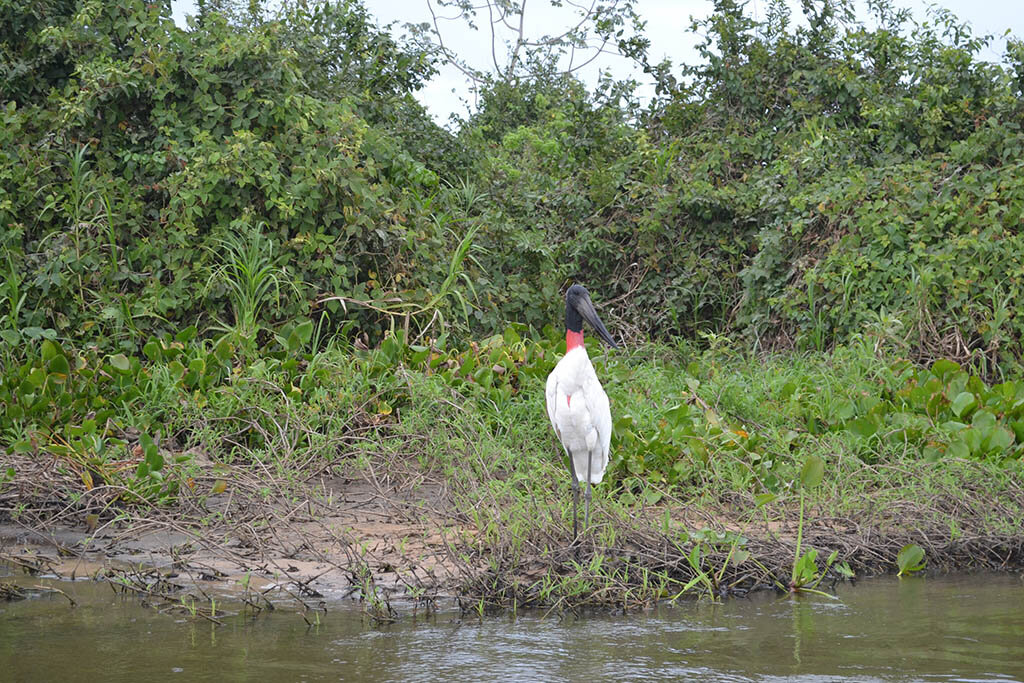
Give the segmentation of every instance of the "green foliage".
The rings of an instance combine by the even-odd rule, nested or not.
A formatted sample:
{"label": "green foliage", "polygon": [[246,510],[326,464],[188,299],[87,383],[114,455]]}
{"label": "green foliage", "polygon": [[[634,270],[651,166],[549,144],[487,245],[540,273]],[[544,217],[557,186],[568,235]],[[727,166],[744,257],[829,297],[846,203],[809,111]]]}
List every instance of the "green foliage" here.
{"label": "green foliage", "polygon": [[[668,487],[689,483],[700,477],[706,469],[710,459],[724,455],[737,458],[747,463],[758,485],[776,491],[780,481],[774,473],[775,464],[762,436],[748,433],[741,425],[732,424],[713,410],[696,405],[678,404],[662,412],[658,417],[654,431],[642,426],[633,415],[626,413],[617,417],[613,429],[613,447],[615,455],[611,468],[612,475],[621,478],[628,497],[642,491],[645,502],[655,504],[662,498],[658,487]],[[695,397],[699,382],[691,378],[688,383],[693,389]]]}
{"label": "green foliage", "polygon": [[[240,294],[226,285],[221,250],[245,226],[259,226],[262,245],[286,266],[275,271],[280,285],[303,294],[255,312],[266,328],[312,313],[310,302],[323,292],[365,298],[397,283],[428,290],[434,265],[414,248],[434,236],[434,226],[419,198],[435,193],[438,179],[390,131],[394,123],[372,125],[401,108],[403,121],[428,120],[404,99],[431,72],[429,60],[368,25],[365,11],[355,2],[285,8],[282,18],[239,23],[211,9],[187,32],[173,26],[160,3],[107,4],[81,1],[50,13],[4,5],[13,25],[24,25],[30,34],[18,39],[6,33],[5,51],[45,46],[67,69],[58,77],[44,67],[47,61],[26,56],[26,66],[1,94],[4,122],[0,136],[0,225],[4,225],[6,298],[10,301],[4,322],[14,331],[39,328],[131,354],[142,337],[225,319],[220,310]],[[373,334],[379,320],[365,314],[356,317]],[[208,299],[195,295],[212,278],[217,283]],[[387,83],[394,97],[382,100],[374,90]],[[345,54],[344,69],[323,61]],[[331,303],[326,312],[337,316],[341,308]]]}
{"label": "green foliage", "polygon": [[[62,458],[81,478],[86,489],[111,482],[125,486],[125,495],[155,502],[175,496],[184,475],[178,470],[168,477],[163,456],[150,434],[159,434],[168,411],[173,410],[173,401],[161,401],[168,391],[184,394],[211,389],[230,376],[233,350],[225,339],[215,345],[197,339],[195,326],[179,332],[174,338],[150,339],[143,347],[144,358],[128,357],[121,353],[104,355],[94,347],[73,350],[46,339],[26,350],[27,361],[12,364],[0,383],[0,440],[14,452],[43,451]],[[141,431],[137,438],[135,455],[126,436],[131,427]]]}
{"label": "green foliage", "polygon": [[816,487],[822,482],[824,475],[824,463],[821,457],[816,455],[811,455],[805,461],[800,473],[800,486],[804,489],[811,489]]}
{"label": "green foliage", "polygon": [[[257,339],[261,326],[263,308],[273,302],[280,303],[281,280],[288,282],[286,272],[273,266],[270,246],[259,230],[251,230],[245,233],[230,236],[222,240],[219,259],[221,263],[211,274],[207,289],[216,284],[225,290],[230,303],[233,322],[219,322],[216,328],[222,330],[235,345],[244,348],[250,355],[255,354]],[[313,326],[309,320],[304,325]]]}
{"label": "green foliage", "polygon": [[846,428],[860,439],[864,447],[869,448],[885,443],[910,446],[932,462],[948,457],[984,459],[1007,464],[1024,456],[1024,388],[1019,382],[1009,381],[990,386],[976,376],[963,371],[957,363],[940,359],[929,369],[912,369],[907,372],[906,385],[877,397],[862,397],[856,414],[848,420]]}
{"label": "green foliage", "polygon": [[801,554],[804,525],[805,503],[806,491],[817,487],[824,479],[824,462],[820,456],[813,454],[807,457],[800,472],[798,483],[799,491],[799,517],[794,559],[789,586],[790,592],[819,592],[814,590],[838,557],[838,551],[834,551],[827,560],[824,570],[819,572],[817,564],[817,550],[811,548]]}
{"label": "green foliage", "polygon": [[[264,333],[311,318],[327,333],[345,328],[376,342],[388,331],[406,327],[411,339],[450,334],[465,339],[485,337],[513,321],[538,330],[559,317],[560,295],[570,279],[599,283],[610,314],[638,333],[660,336],[739,333],[759,347],[827,348],[872,333],[921,363],[945,357],[969,364],[989,380],[1014,375],[1023,328],[1012,311],[1021,294],[1018,226],[1023,208],[1020,44],[1011,41],[1003,66],[977,58],[987,42],[941,10],[919,25],[889,2],[875,2],[860,19],[851,1],[805,4],[806,25],[793,22],[785,2],[771,2],[758,20],[738,3],[724,2],[695,27],[704,36],[698,65],[646,65],[659,80],[658,95],[645,113],[637,112],[629,83],[604,82],[593,92],[541,61],[520,64],[532,77],[490,81],[480,92],[479,110],[453,136],[436,126],[411,96],[434,72],[434,52],[393,39],[356,0],[287,3],[273,12],[259,3],[209,2],[187,31],[173,26],[161,4],[50,1],[4,6],[0,144],[0,218],[5,252],[0,326],[6,339],[71,338],[132,356],[141,340],[195,324],[202,330],[238,324],[220,253],[226,241],[256,225],[278,285],[290,294],[261,308],[247,325]],[[195,296],[210,281],[210,297]]]}
{"label": "green foliage", "polygon": [[2,401],[2,426],[5,433],[23,437],[15,442],[16,450],[30,448],[29,434],[36,425],[44,425],[50,430],[60,430],[88,414],[93,425],[88,431],[105,431],[107,422],[116,416],[121,405],[132,403],[139,396],[132,374],[138,370],[139,364],[123,355],[101,356],[95,353],[79,354],[66,351],[60,344],[44,339],[29,352],[27,362],[9,367],[9,372],[5,373],[0,394]]}
{"label": "green foliage", "polygon": [[870,22],[857,22],[852,3],[807,4],[808,26],[793,26],[785,3],[773,3],[761,22],[750,18],[738,4],[722,2],[710,18],[695,27],[707,36],[700,65],[684,67],[678,79],[665,64],[650,69],[662,77],[660,95],[639,126],[631,125],[613,89],[589,94],[569,78],[543,78],[495,83],[482,92],[480,108],[459,137],[486,154],[475,170],[488,188],[482,242],[492,255],[476,278],[500,313],[494,321],[482,310],[483,321],[492,326],[510,318],[540,327],[553,313],[547,301],[572,277],[601,283],[609,298],[621,298],[621,314],[643,331],[662,335],[739,330],[763,348],[794,344],[819,349],[854,338],[885,313],[894,344],[909,345],[915,360],[950,356],[973,363],[987,374],[1016,358],[1018,331],[1008,303],[1017,297],[1015,225],[1019,222],[1019,102],[1011,72],[975,58],[988,39],[974,37],[948,13],[936,13],[934,22],[911,26],[907,13],[883,2],[872,4]]}
{"label": "green foliage", "polygon": [[[437,346],[431,347],[405,343],[401,336],[388,336],[382,343],[379,350],[371,356],[369,370],[373,375],[384,376],[391,374],[398,367],[405,366],[436,378],[444,385],[461,395],[481,403],[495,417],[508,406],[513,396],[517,394],[524,378],[541,379],[554,367],[555,360],[551,348],[522,339],[514,327],[509,327],[503,333],[464,348],[445,349]],[[386,413],[400,407],[407,399],[399,389],[398,393],[383,398],[388,404]]]}
{"label": "green foliage", "polygon": [[[1016,470],[1022,458],[1024,394],[1018,381],[989,385],[951,361],[938,361],[931,370],[917,369],[905,361],[883,362],[861,346],[839,349],[828,368],[788,355],[766,359],[713,351],[702,353],[683,371],[666,368],[666,373],[676,373],[672,382],[660,374],[639,374],[629,363],[617,362],[598,366],[608,392],[617,405],[644,405],[644,412],[616,409],[609,477],[621,482],[625,497],[655,504],[673,487],[695,485],[727,475],[768,502],[785,493],[792,479],[804,490],[819,486],[832,453],[849,454],[868,464],[904,458],[938,464],[956,458],[982,460]],[[639,396],[659,396],[666,402],[655,408],[651,401],[635,402]],[[718,466],[724,461],[739,466],[726,472]]]}
{"label": "green foliage", "polygon": [[937,12],[934,22],[911,27],[907,36],[908,13],[881,2],[873,5],[877,29],[853,21],[851,3],[807,4],[808,27],[791,30],[785,4],[776,2],[761,23],[753,21],[732,3],[723,3],[707,23],[706,65],[684,70],[697,80],[664,102],[662,115],[687,113],[686,124],[667,126],[665,132],[691,140],[713,139],[718,150],[694,147],[704,160],[721,159],[710,170],[717,182],[731,187],[737,198],[757,193],[749,215],[758,233],[746,242],[757,250],[742,266],[743,302],[736,322],[763,345],[779,344],[779,329],[815,348],[857,335],[883,311],[894,313],[904,324],[899,339],[920,359],[952,356],[972,361],[991,373],[994,363],[1017,360],[1002,341],[1020,335],[1005,307],[1015,296],[1015,227],[1022,204],[1017,197],[1020,104],[1006,70],[975,58],[988,39],[975,37],[948,13]]}
{"label": "green foliage", "polygon": [[898,576],[908,575],[923,570],[925,565],[925,552],[918,544],[907,544],[902,547],[897,555],[896,562],[898,569]]}

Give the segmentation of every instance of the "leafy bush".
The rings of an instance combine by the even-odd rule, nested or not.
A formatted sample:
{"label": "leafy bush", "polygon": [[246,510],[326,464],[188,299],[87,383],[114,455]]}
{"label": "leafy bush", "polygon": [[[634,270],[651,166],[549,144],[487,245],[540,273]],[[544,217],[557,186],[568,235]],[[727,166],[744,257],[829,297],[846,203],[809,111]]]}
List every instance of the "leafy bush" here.
{"label": "leafy bush", "polygon": [[1011,381],[989,386],[980,379],[962,370],[958,364],[948,360],[940,360],[927,370],[914,370],[903,388],[887,396],[867,397],[859,402],[857,414],[848,421],[847,428],[867,443],[887,441],[895,445],[904,444],[912,447],[926,458],[933,461],[948,457],[983,459],[1001,463],[1020,459],[1024,453],[1024,385]]}
{"label": "leafy bush", "polygon": [[481,109],[453,136],[433,124],[411,95],[434,71],[430,53],[392,39],[355,0],[287,4],[273,16],[257,2],[235,12],[230,2],[209,3],[187,32],[173,26],[160,5],[46,1],[29,7],[5,5],[0,146],[0,221],[4,251],[4,338],[71,338],[132,356],[142,339],[196,324],[200,331],[233,325],[229,283],[213,277],[221,245],[260,233],[285,297],[260,312],[258,344],[269,340],[277,326],[307,319],[378,342],[388,330],[407,329],[420,340],[447,332],[466,339],[489,336],[511,321],[537,329],[560,317],[561,293],[569,280],[584,280],[611,304],[605,314],[632,338],[741,332],[759,348],[821,348],[848,341],[883,321],[912,358],[927,364],[943,356],[972,364],[988,378],[1014,372],[1022,330],[1009,305],[1020,295],[1017,228],[1021,218],[1021,47],[1011,40],[1005,66],[979,60],[986,42],[941,10],[920,26],[887,2],[872,3],[870,20],[858,21],[851,2],[806,3],[807,25],[794,26],[785,3],[773,2],[759,21],[728,1],[695,27],[707,37],[695,66],[648,65],[660,93],[645,113],[637,111],[629,83],[605,82],[593,93],[568,76],[495,81],[481,92]]}
{"label": "leafy bush", "polygon": [[[25,60],[5,83],[0,181],[0,224],[4,225],[6,297],[15,304],[4,322],[12,331],[35,327],[131,354],[148,334],[169,332],[194,323],[203,329],[219,318],[230,291],[220,281],[201,297],[223,242],[245,237],[258,225],[295,295],[262,312],[267,323],[277,323],[318,313],[314,303],[322,294],[341,294],[357,300],[373,299],[400,271],[408,285],[429,293],[434,274],[433,259],[401,271],[393,266],[412,262],[418,244],[435,234],[420,197],[435,195],[438,179],[387,130],[368,123],[361,113],[382,121],[392,114],[450,139],[407,101],[411,89],[430,73],[430,61],[369,27],[362,7],[349,1],[316,8],[290,7],[280,19],[238,24],[223,14],[208,10],[188,32],[174,27],[161,4],[132,3],[113,5],[85,1],[63,4],[52,14],[6,5],[12,24],[24,26],[30,36],[5,35],[5,51],[21,50]],[[315,62],[326,41],[332,56],[346,55],[346,69]],[[373,89],[390,82],[391,100],[376,99]],[[379,321],[366,313],[357,318],[372,333]],[[338,318],[349,315],[333,302],[327,312]],[[451,237],[441,234],[441,249]]]}

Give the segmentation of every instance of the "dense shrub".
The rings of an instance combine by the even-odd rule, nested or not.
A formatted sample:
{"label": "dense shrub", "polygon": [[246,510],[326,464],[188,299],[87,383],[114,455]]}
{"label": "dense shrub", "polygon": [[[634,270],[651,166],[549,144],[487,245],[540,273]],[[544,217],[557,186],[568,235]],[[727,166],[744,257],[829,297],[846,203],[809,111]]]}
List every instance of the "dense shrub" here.
{"label": "dense shrub", "polygon": [[[436,192],[439,179],[382,125],[373,126],[364,118],[417,120],[439,138],[451,137],[410,104],[410,89],[430,73],[429,60],[371,32],[359,5],[348,2],[322,6],[315,12],[289,12],[281,19],[238,23],[221,13],[207,11],[188,32],[173,26],[162,4],[85,2],[18,7],[6,4],[4,26],[22,26],[27,35],[5,34],[4,54],[29,53],[7,65],[3,109],[0,222],[4,227],[6,297],[20,305],[8,313],[11,329],[48,328],[60,335],[136,347],[149,331],[174,331],[196,322],[202,330],[221,317],[229,298],[226,284],[210,276],[224,255],[223,242],[258,229],[270,240],[269,255],[291,287],[281,289],[280,306],[265,308],[268,322],[313,314],[321,294],[340,294],[357,299],[373,298],[401,264],[423,255],[421,244],[430,243],[444,254],[447,244],[430,242],[437,230],[416,199]],[[437,274],[432,258],[406,275],[408,283],[428,291]],[[325,38],[367,48],[353,53],[330,43],[331,64],[315,64]],[[349,70],[336,57],[344,52],[347,61],[364,60]],[[391,93],[368,104],[374,87]],[[365,315],[359,320],[372,330],[380,321]],[[330,34],[314,32],[327,23]]]}
{"label": "dense shrub", "polygon": [[978,58],[986,42],[944,11],[917,25],[888,2],[871,3],[871,17],[857,18],[848,0],[804,3],[807,21],[798,25],[780,0],[755,19],[736,1],[718,0],[713,14],[693,27],[706,37],[695,66],[647,65],[658,81],[658,97],[639,114],[628,84],[606,82],[592,93],[571,77],[540,73],[483,87],[479,110],[453,135],[433,124],[411,95],[434,71],[431,54],[394,40],[356,0],[286,4],[276,15],[256,2],[234,12],[229,1],[209,3],[188,31],[174,27],[160,4],[42,0],[3,7],[0,155],[0,221],[4,251],[4,339],[61,337],[128,351],[149,335],[196,325],[202,333],[233,325],[236,290],[223,277],[228,245],[262,233],[263,295],[275,305],[259,306],[263,340],[275,325],[328,313],[332,324],[376,341],[385,329],[403,325],[414,335],[486,336],[511,321],[539,328],[560,318],[560,292],[574,278],[590,284],[613,326],[634,337],[739,331],[760,347],[829,346],[880,328],[915,360],[953,357],[993,376],[1016,363],[1022,331],[1011,305],[1020,294],[1021,138],[1024,47],[1011,40],[1003,65]]}

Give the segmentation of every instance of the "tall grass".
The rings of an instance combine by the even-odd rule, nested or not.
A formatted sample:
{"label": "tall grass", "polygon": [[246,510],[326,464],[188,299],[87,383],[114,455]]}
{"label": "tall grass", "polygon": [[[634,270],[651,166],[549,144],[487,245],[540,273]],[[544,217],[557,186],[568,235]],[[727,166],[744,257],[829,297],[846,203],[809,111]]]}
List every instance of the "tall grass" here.
{"label": "tall grass", "polygon": [[266,225],[261,223],[253,229],[239,229],[218,241],[223,251],[219,256],[220,263],[212,272],[207,282],[206,291],[210,292],[214,285],[219,285],[226,290],[232,316],[232,321],[217,321],[212,328],[228,335],[249,358],[256,353],[257,333],[264,327],[260,321],[265,319],[264,309],[280,300],[283,285],[297,291],[284,270],[274,264],[273,244],[261,234]]}

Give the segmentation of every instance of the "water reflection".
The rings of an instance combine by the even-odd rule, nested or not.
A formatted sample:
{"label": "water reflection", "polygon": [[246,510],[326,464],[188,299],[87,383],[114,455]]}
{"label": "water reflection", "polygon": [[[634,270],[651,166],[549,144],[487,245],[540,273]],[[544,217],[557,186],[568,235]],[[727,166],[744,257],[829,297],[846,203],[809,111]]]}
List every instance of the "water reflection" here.
{"label": "water reflection", "polygon": [[135,600],[119,599],[106,586],[90,583],[60,584],[81,603],[72,609],[63,598],[44,598],[0,605],[0,680],[352,681],[617,680],[770,681],[1006,681],[1024,678],[1024,585],[1016,575],[947,578],[879,579],[837,588],[841,601],[814,598],[798,600],[766,594],[720,604],[690,604],[627,617],[544,618],[538,614],[472,620],[445,613],[428,620],[407,618],[394,625],[376,628],[361,620],[357,607],[336,606],[311,630],[295,612],[265,614],[254,620],[232,617],[225,626],[190,622],[153,612]]}

